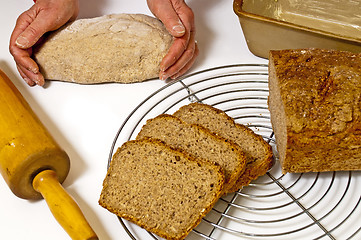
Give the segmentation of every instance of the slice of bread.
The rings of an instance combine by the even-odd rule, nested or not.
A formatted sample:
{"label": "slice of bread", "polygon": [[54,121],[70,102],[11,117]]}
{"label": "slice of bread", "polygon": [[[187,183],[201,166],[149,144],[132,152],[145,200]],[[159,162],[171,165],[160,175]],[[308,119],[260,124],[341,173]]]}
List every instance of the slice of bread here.
{"label": "slice of bread", "polygon": [[251,129],[243,125],[235,123],[235,121],[224,112],[207,104],[197,103],[192,103],[182,107],[173,114],[175,116],[190,124],[198,124],[208,129],[212,132],[224,138],[229,139],[236,143],[244,152],[246,156],[246,170],[237,181],[232,190],[232,191],[236,191],[244,186],[248,185],[251,181],[264,174],[273,166],[273,155],[271,146],[259,135],[255,134]]}
{"label": "slice of bread", "polygon": [[208,130],[200,126],[188,124],[173,115],[163,114],[155,118],[148,120],[139,133],[136,139],[149,138],[159,139],[175,149],[179,149],[195,157],[198,157],[220,165],[224,169],[226,182],[225,181],[224,193],[229,193],[239,177],[244,172],[245,166],[245,156],[239,146],[232,142],[219,136],[213,134]]}
{"label": "slice of bread", "polygon": [[220,167],[208,162],[193,158],[179,151],[174,150],[160,141],[147,139],[129,141],[123,144],[113,156],[109,169],[103,183],[103,187],[99,201],[101,206],[123,218],[135,223],[149,231],[167,239],[183,239],[201,220],[212,208],[221,195],[224,181],[224,176]]}

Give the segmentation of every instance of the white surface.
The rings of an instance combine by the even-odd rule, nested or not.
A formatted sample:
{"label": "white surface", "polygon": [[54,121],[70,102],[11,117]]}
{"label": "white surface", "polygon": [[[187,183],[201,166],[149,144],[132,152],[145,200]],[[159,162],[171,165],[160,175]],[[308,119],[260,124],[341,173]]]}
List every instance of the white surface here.
{"label": "white surface", "polygon": [[[0,68],[10,77],[42,121],[57,141],[66,151],[70,157],[72,165],[70,173],[63,186],[76,200],[89,222],[101,240],[114,239],[130,239],[123,229],[115,216],[98,205],[98,198],[100,194],[102,182],[105,175],[108,156],[111,145],[116,132],[129,113],[146,97],[157,89],[166,83],[159,80],[129,85],[117,84],[106,84],[89,86],[58,82],[51,82],[46,88],[36,87],[31,88],[26,85],[17,73],[14,61],[8,50],[8,42],[16,20],[18,16],[32,5],[32,0],[5,1],[1,0],[2,4],[0,19],[1,28],[0,43]],[[194,0],[186,2],[192,7],[196,17],[197,36],[200,52],[197,62],[191,71],[196,71],[215,66],[238,63],[266,63],[266,60],[255,57],[248,51],[237,17],[233,11],[233,0]],[[51,214],[44,201],[30,201],[17,198],[9,189],[4,180],[0,177],[0,239],[54,240],[59,239],[70,239],[64,230],[60,227]],[[122,1],[116,0],[80,0],[81,8],[79,17],[93,17],[113,13],[141,13],[150,14],[145,0]]]}

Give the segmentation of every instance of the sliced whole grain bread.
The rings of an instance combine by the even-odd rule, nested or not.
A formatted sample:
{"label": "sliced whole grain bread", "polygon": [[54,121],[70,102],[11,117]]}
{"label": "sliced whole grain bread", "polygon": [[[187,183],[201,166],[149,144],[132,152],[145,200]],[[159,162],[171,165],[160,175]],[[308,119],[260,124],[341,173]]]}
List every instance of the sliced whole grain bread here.
{"label": "sliced whole grain bread", "polygon": [[101,206],[123,218],[133,222],[146,229],[164,238],[173,240],[182,239],[192,230],[211,209],[222,194],[224,181],[224,174],[220,167],[207,161],[203,161],[171,148],[160,141],[154,139],[131,140],[123,144],[113,156],[109,169],[103,183],[103,187],[99,201]]}
{"label": "sliced whole grain bread", "polygon": [[233,142],[211,133],[209,130],[198,125],[192,124],[188,124],[174,116],[166,114],[162,114],[147,121],[138,134],[136,139],[149,138],[159,139],[175,149],[178,149],[195,157],[204,159],[220,165],[225,173],[225,182],[224,193],[229,193],[238,179],[244,171],[246,159],[244,154],[238,145]]}
{"label": "sliced whole grain bread", "polygon": [[236,143],[245,152],[247,165],[245,170],[234,186],[232,191],[236,191],[244,186],[248,185],[253,180],[266,173],[273,165],[273,155],[271,146],[259,135],[255,133],[249,128],[243,125],[237,123],[223,111],[206,104],[198,103],[192,103],[182,107],[177,111],[173,115],[190,124],[198,124],[208,129],[212,132],[224,138],[229,139]]}

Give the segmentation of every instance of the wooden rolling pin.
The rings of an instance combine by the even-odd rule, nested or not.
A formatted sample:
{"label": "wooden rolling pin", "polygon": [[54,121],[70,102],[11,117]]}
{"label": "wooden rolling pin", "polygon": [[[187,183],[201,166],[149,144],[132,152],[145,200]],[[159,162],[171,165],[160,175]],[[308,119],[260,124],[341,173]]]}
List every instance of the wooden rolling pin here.
{"label": "wooden rolling pin", "polygon": [[65,179],[69,171],[70,165],[69,157],[58,145],[32,110],[21,94],[16,88],[4,72],[0,70],[0,172],[13,193],[20,198],[31,199],[39,199],[43,197],[46,201],[51,211],[56,219],[72,239],[99,239],[91,228],[77,204],[72,198],[64,189],[61,184]]}

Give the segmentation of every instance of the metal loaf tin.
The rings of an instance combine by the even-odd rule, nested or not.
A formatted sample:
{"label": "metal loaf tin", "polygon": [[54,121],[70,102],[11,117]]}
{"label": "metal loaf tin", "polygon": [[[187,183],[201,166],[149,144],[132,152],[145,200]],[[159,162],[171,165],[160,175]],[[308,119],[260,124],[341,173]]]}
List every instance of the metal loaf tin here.
{"label": "metal loaf tin", "polygon": [[257,56],[264,58],[268,58],[269,50],[291,49],[304,48],[318,48],[344,50],[354,52],[361,52],[361,0],[234,0],[233,5],[234,11],[239,18],[240,23],[250,51]]}

